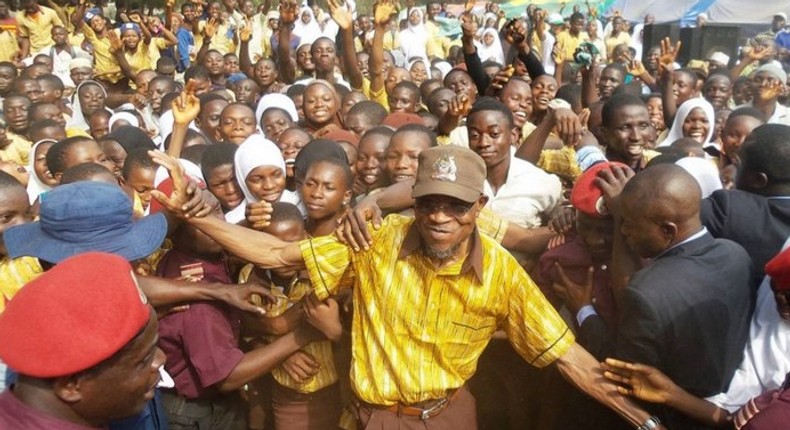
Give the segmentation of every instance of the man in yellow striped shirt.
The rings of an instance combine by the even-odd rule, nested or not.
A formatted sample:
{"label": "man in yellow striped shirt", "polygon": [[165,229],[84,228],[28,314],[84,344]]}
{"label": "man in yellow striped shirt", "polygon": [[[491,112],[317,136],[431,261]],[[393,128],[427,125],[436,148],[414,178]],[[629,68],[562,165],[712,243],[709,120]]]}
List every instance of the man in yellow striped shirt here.
{"label": "man in yellow striped shirt", "polygon": [[[482,159],[469,149],[453,146],[439,146],[422,151],[413,195],[416,199],[414,219],[392,215],[375,231],[371,248],[356,253],[333,237],[320,237],[293,244],[210,217],[186,219],[235,254],[262,267],[306,267],[319,300],[336,294],[350,270],[354,273],[351,384],[358,399],[358,420],[361,428],[423,428],[427,419],[433,429],[476,429],[474,399],[463,386],[476,370],[478,359],[497,328],[504,330],[515,349],[527,361],[540,368],[556,362],[561,373],[582,390],[614,410],[636,427],[648,420],[649,415],[621,395],[611,383],[601,383],[599,363],[574,341],[573,334],[511,255],[491,238],[478,233],[475,222],[487,199],[482,192],[487,170]],[[186,194],[184,186],[179,184],[172,197],[157,196],[171,211],[179,213]],[[174,177],[181,178],[177,162],[157,155],[157,160],[174,170]]]}

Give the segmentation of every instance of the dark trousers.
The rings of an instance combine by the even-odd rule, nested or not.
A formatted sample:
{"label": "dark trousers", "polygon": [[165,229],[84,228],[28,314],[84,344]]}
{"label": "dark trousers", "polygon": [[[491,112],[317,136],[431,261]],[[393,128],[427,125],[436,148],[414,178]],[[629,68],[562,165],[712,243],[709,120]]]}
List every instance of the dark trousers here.
{"label": "dark trousers", "polygon": [[205,400],[195,399],[188,399],[179,395],[172,391],[163,392],[163,406],[167,414],[170,430],[245,430],[245,425],[243,403],[237,395],[233,394]]}
{"label": "dark trousers", "polygon": [[307,394],[301,393],[274,382],[272,397],[272,405],[274,420],[276,430],[337,430],[340,421],[341,403],[339,384],[335,383],[316,392]]}
{"label": "dark trousers", "polygon": [[358,429],[373,430],[477,430],[476,402],[474,396],[463,386],[445,408],[437,415],[425,420],[415,416],[409,416],[363,404],[358,407]]}

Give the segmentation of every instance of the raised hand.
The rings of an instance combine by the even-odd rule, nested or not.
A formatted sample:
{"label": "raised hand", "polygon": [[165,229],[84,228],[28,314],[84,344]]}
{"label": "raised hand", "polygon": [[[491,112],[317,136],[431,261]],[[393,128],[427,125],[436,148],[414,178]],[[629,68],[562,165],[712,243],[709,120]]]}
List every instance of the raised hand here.
{"label": "raised hand", "polygon": [[659,59],[660,67],[668,71],[673,70],[673,65],[676,61],[677,57],[679,54],[682,44],[680,41],[673,45],[671,39],[667,37],[661,40],[661,53]]}
{"label": "raised hand", "polygon": [[123,49],[123,43],[115,32],[114,30],[108,30],[107,34],[110,44],[110,49],[112,53],[118,52]]}
{"label": "raised hand", "polygon": [[578,142],[582,133],[582,126],[578,116],[570,109],[564,108],[558,108],[551,111],[551,117],[550,117],[554,124],[554,130],[567,146],[575,146]]}
{"label": "raised hand", "polygon": [[299,14],[299,7],[297,3],[290,0],[282,0],[279,7],[280,17],[280,26],[289,26],[293,24],[297,19]]}
{"label": "raised hand", "polygon": [[561,48],[558,43],[555,43],[555,44],[552,49],[552,54],[551,52],[552,59],[558,67],[562,65],[564,62],[564,56]]}
{"label": "raised hand", "polygon": [[486,94],[490,96],[494,96],[498,94],[505,85],[509,82],[513,75],[515,70],[512,65],[507,65],[509,66],[500,71],[492,78],[488,87],[486,90]]}
{"label": "raised hand", "polygon": [[134,23],[139,24],[141,24],[142,20],[140,14],[137,12],[133,12],[128,15],[130,20]]}
{"label": "raised hand", "polygon": [[195,95],[195,90],[196,82],[190,79],[187,83],[184,89],[172,103],[172,109],[175,123],[180,124],[188,124],[196,118],[200,111],[200,101]]}
{"label": "raised hand", "polygon": [[467,0],[465,3],[465,12],[471,12],[473,9],[476,3],[476,0]]}
{"label": "raised hand", "polygon": [[774,48],[768,48],[761,45],[753,48],[749,47],[744,48],[744,52],[749,60],[755,62],[763,60],[769,57],[774,54]]}
{"label": "raised hand", "polygon": [[511,46],[515,46],[523,52],[527,54],[529,53],[529,45],[527,42],[527,33],[528,35],[527,27],[520,19],[514,19],[506,25],[505,39]]}
{"label": "raised hand", "polygon": [[653,403],[666,404],[673,398],[678,389],[677,385],[668,377],[658,370],[650,366],[636,363],[630,363],[610,358],[608,358],[601,364],[604,371],[604,377],[618,384],[617,389],[622,394],[634,397],[641,400]]}
{"label": "raised hand", "polygon": [[453,116],[458,117],[464,117],[470,112],[472,108],[472,104],[469,98],[465,93],[458,95],[450,101],[448,109],[448,113]]}
{"label": "raised hand", "polygon": [[642,62],[638,60],[631,60],[627,65],[627,72],[636,77],[641,77],[648,73]]}
{"label": "raised hand", "polygon": [[205,27],[204,30],[204,37],[211,39],[216,33],[218,25],[218,22],[216,18],[210,18],[207,22]]}
{"label": "raised hand", "polygon": [[397,5],[391,0],[381,0],[376,2],[374,6],[374,22],[376,26],[380,27],[384,27],[388,24],[391,19],[392,15],[397,13],[398,11]]}
{"label": "raised hand", "polygon": [[477,34],[478,29],[478,25],[476,17],[470,13],[463,13],[460,18],[462,30],[463,37],[469,39],[473,39]]}
{"label": "raised hand", "polygon": [[239,40],[242,42],[247,42],[251,40],[252,34],[252,21],[245,19],[244,24],[239,30]]}
{"label": "raised hand", "polygon": [[353,17],[345,3],[341,0],[327,0],[328,9],[332,18],[342,30],[347,30],[353,27]]}
{"label": "raised hand", "polygon": [[592,304],[592,295],[594,268],[590,267],[584,284],[578,284],[570,280],[567,276],[563,267],[557,262],[555,262],[555,269],[560,281],[553,284],[554,290],[573,314],[576,315],[582,307]]}

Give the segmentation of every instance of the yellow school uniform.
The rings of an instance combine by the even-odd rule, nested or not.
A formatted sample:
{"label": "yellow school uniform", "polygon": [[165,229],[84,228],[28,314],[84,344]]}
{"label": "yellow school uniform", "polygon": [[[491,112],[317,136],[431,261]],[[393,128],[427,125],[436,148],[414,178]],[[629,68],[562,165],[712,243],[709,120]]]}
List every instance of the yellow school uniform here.
{"label": "yellow school uniform", "polygon": [[44,271],[37,258],[31,257],[22,257],[15,259],[4,257],[0,262],[0,314],[3,313],[7,303],[19,292],[24,285],[39,276]]}
{"label": "yellow school uniform", "polygon": [[[111,51],[111,45],[107,37],[99,38],[89,25],[83,25],[82,30],[85,36],[86,40],[90,42],[94,48],[94,65],[95,77],[112,83],[116,83],[123,78],[123,74],[114,56]],[[120,39],[120,34],[115,30],[114,30]]]}
{"label": "yellow school uniform", "polygon": [[28,38],[30,42],[30,53],[37,52],[53,44],[51,36],[51,31],[54,26],[62,26],[65,24],[54,10],[43,6],[38,6],[39,10],[36,14],[29,15],[23,11],[18,12],[16,18],[20,36]]}

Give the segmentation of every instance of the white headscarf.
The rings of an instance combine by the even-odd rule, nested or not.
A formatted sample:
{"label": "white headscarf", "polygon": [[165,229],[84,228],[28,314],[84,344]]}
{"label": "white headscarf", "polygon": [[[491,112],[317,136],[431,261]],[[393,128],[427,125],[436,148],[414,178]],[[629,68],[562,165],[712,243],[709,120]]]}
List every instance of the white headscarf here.
{"label": "white headscarf", "polygon": [[666,139],[658,144],[657,147],[667,147],[677,140],[683,138],[683,125],[688,115],[696,108],[701,108],[704,112],[708,120],[709,124],[707,135],[703,143],[703,145],[710,141],[714,131],[715,125],[715,120],[713,108],[703,97],[697,97],[688,100],[683,103],[678,110],[674,119],[672,126],[667,135]]}
{"label": "white headscarf", "polygon": [[140,126],[138,119],[130,112],[117,112],[112,115],[109,120],[108,125],[110,132],[112,132],[113,126],[117,121],[122,120],[128,122],[132,127],[139,128]]}
{"label": "white headscarf", "polygon": [[[421,8],[413,8],[408,11],[407,19],[408,27],[399,33],[400,41],[400,49],[407,61],[418,58],[428,59],[427,55],[426,46],[428,42],[428,33],[423,21],[424,14]],[[415,13],[420,14],[420,22],[416,25],[412,25],[408,17]]]}
{"label": "white headscarf", "polygon": [[295,124],[299,121],[298,111],[292,99],[285,94],[275,93],[271,93],[263,96],[259,101],[255,113],[257,122],[263,130],[263,125],[261,119],[264,112],[270,108],[279,108],[285,110],[289,115]]}
{"label": "white headscarf", "polygon": [[39,178],[35,171],[36,151],[39,146],[44,143],[56,143],[56,141],[51,139],[42,139],[34,144],[31,148],[29,155],[29,160],[26,168],[29,173],[29,181],[27,187],[27,191],[29,199],[29,203],[32,205],[40,195],[52,189],[52,187],[46,184]]}
{"label": "white headscarf", "polygon": [[[273,166],[281,169],[284,178],[286,174],[285,162],[279,149],[275,144],[260,134],[253,134],[244,141],[237,149],[234,159],[234,167],[237,181],[246,199],[238,206],[225,215],[226,222],[237,223],[245,219],[246,204],[260,201],[249,189],[246,183],[247,176],[255,169],[262,166]],[[304,213],[299,195],[284,188],[280,200],[281,201],[295,204]]]}
{"label": "white headscarf", "polygon": [[438,69],[439,69],[442,75],[441,79],[443,80],[452,70],[453,67],[449,62],[445,61],[440,61],[433,65]]}
{"label": "white headscarf", "polygon": [[[66,128],[77,128],[85,131],[89,130],[88,119],[84,117],[81,106],[81,103],[79,97],[79,92],[84,86],[91,85],[95,85],[99,87],[104,94],[106,100],[107,93],[103,86],[98,82],[93,80],[85,80],[78,85],[75,92],[75,96],[72,105],[73,113],[71,118],[67,124]],[[105,107],[105,109],[112,113],[112,110]]]}
{"label": "white headscarf", "polygon": [[[504,66],[506,65],[502,46],[496,29],[492,28],[489,28],[484,30],[484,31],[479,42],[475,42],[481,62],[492,60]],[[493,35],[494,41],[489,45],[485,44],[484,39],[487,34]]]}
{"label": "white headscarf", "polygon": [[694,157],[685,157],[674,163],[684,169],[692,175],[699,185],[702,191],[702,199],[706,198],[711,195],[714,191],[723,189],[718,169],[713,165],[713,161],[702,158]]}
{"label": "white headscarf", "polygon": [[[293,34],[294,34],[300,37],[300,43],[307,43],[311,44],[322,35],[322,30],[316,19],[312,10],[310,7],[302,7],[298,18],[295,23]],[[311,18],[310,22],[306,24],[303,22],[301,18],[304,13],[308,13]]]}

